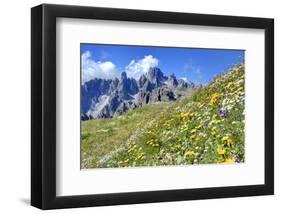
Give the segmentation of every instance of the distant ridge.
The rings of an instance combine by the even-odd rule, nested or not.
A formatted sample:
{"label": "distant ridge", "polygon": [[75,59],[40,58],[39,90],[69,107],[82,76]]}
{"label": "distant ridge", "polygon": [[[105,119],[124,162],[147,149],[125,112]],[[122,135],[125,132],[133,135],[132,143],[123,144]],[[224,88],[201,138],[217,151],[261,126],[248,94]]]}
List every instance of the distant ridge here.
{"label": "distant ridge", "polygon": [[178,80],[173,73],[168,77],[164,75],[162,71],[157,67],[151,67],[148,72],[144,74],[137,80],[133,78],[128,78],[126,72],[122,72],[120,80],[116,78],[114,79],[102,79],[96,78],[84,83],[81,87],[81,93],[82,97],[81,102],[81,119],[86,120],[100,118],[109,118],[120,115],[132,109],[151,103],[173,101],[178,99],[184,95],[183,90],[195,86],[192,82],[181,79]]}

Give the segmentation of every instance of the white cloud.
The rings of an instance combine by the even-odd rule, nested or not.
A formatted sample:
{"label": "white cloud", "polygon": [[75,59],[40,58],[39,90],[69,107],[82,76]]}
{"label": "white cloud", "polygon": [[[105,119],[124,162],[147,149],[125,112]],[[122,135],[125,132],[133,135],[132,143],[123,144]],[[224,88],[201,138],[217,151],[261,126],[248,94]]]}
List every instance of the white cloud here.
{"label": "white cloud", "polygon": [[159,60],[155,58],[151,55],[146,55],[148,56],[144,56],[144,58],[140,60],[137,61],[133,60],[126,66],[125,70],[127,74],[128,77],[134,78],[138,80],[142,74],[147,73],[151,67],[157,67],[159,62]]}
{"label": "white cloud", "polygon": [[112,62],[108,61],[103,62],[97,61],[99,62],[94,61],[91,57],[91,53],[88,51],[87,51],[82,54],[82,84],[83,84],[88,81],[97,78],[108,79],[112,79],[116,77],[118,77],[118,71],[116,67]]}

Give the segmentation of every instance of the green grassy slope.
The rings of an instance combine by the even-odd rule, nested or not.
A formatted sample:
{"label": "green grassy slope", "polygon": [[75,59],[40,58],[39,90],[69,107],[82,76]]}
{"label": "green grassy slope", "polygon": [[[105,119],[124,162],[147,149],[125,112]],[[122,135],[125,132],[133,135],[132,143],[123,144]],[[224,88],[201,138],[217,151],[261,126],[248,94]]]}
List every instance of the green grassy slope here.
{"label": "green grassy slope", "polygon": [[81,168],[150,166],[211,163],[223,163],[244,162],[244,65],[239,65],[225,74],[214,79],[214,81],[207,86],[196,91],[190,96],[180,101],[147,105],[136,109],[116,118],[91,120],[82,122],[81,149]]}

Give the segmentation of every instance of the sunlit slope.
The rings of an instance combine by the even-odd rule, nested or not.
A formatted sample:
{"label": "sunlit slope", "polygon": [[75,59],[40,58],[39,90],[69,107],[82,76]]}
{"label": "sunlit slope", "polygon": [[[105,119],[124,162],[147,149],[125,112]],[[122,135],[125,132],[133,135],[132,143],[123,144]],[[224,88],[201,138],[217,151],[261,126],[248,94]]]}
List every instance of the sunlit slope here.
{"label": "sunlit slope", "polygon": [[82,122],[81,163],[81,168],[111,167],[173,165],[186,164],[215,163],[231,163],[244,161],[244,65],[240,65],[235,67],[228,72],[214,79],[214,81],[207,86],[197,90],[190,96],[183,100],[174,102],[153,104],[138,108],[116,118],[91,120]]}

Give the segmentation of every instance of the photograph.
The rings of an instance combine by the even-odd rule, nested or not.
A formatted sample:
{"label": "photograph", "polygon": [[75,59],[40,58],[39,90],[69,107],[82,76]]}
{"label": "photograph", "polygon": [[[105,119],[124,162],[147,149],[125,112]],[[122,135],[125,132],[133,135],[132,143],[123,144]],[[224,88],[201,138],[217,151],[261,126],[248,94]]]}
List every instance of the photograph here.
{"label": "photograph", "polygon": [[243,163],[245,159],[244,128],[245,124],[245,75],[244,50],[170,47],[139,46],[80,43],[81,67],[81,161],[81,169],[102,168],[165,166],[200,164],[219,164],[223,163],[234,164]]}
{"label": "photograph", "polygon": [[[225,8],[207,13],[202,10],[174,10],[170,7],[153,7],[151,0],[146,8],[116,4],[112,7],[74,5],[42,4],[33,6],[29,15],[30,27],[26,27],[30,36],[30,54],[20,54],[24,57],[31,56],[29,81],[30,89],[30,132],[26,132],[30,138],[29,151],[23,153],[30,155],[30,170],[23,170],[29,172],[30,186],[22,185],[30,195],[30,205],[43,210],[105,206],[121,205],[187,201],[191,200],[220,199],[271,195],[275,195],[274,168],[274,67],[274,12],[262,17],[255,14],[237,7],[237,14],[225,12]],[[255,199],[249,199],[249,210],[257,204]],[[231,210],[236,213],[245,212],[245,206],[235,206],[241,210]],[[234,202],[224,203],[223,210],[227,210]],[[27,99],[23,96],[13,96],[8,92],[8,97]],[[272,208],[278,207],[267,198]],[[268,208],[266,202],[259,210]],[[13,51],[8,41],[7,47]],[[220,202],[212,207],[221,206]],[[27,42],[19,42],[25,46]]]}

